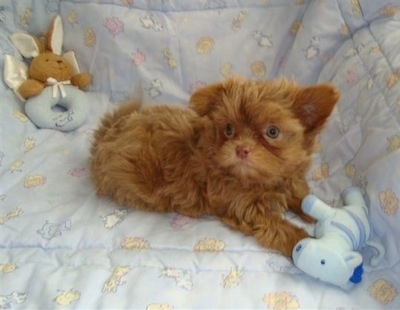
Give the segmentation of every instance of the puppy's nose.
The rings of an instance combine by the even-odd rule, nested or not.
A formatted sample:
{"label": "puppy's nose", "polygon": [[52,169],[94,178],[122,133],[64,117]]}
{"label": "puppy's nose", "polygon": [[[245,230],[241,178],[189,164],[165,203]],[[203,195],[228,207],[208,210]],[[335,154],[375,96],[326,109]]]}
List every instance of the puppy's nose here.
{"label": "puppy's nose", "polygon": [[236,149],[236,153],[237,157],[241,158],[242,159],[248,158],[247,157],[250,152],[249,148],[241,146],[237,146]]}
{"label": "puppy's nose", "polygon": [[62,60],[57,60],[57,63],[60,64],[62,63]]}

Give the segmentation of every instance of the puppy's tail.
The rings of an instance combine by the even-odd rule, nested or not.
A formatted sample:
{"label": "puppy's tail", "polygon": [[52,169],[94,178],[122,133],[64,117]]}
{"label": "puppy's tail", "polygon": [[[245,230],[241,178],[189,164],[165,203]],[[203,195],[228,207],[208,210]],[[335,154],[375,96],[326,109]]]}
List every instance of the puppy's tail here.
{"label": "puppy's tail", "polygon": [[142,104],[138,101],[127,102],[123,103],[119,106],[112,112],[105,115],[101,121],[101,123],[97,130],[94,133],[94,137],[92,145],[92,150],[95,149],[98,143],[107,141],[108,140],[113,140],[113,137],[118,133],[121,126],[125,121],[127,117],[136,111],[140,110]]}
{"label": "puppy's tail", "polygon": [[108,128],[110,128],[117,123],[134,112],[139,110],[141,107],[141,103],[138,101],[132,101],[130,102],[125,102],[123,103],[112,112],[104,117],[102,121],[102,126]]}

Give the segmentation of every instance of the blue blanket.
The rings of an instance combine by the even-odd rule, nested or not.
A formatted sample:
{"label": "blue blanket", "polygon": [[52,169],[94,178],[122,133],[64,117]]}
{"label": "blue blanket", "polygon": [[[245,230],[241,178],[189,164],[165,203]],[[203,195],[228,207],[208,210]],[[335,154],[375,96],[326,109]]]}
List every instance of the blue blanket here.
{"label": "blue blanket", "polygon": [[[19,1],[3,0],[0,5],[0,69],[4,71],[4,55],[23,59],[10,40],[10,34],[17,32],[45,33],[54,15],[61,14],[64,29],[63,50],[76,52],[80,68],[93,76],[93,82],[87,94],[91,111],[85,123],[74,131],[66,133],[55,130],[37,128],[24,113],[24,104],[4,82],[0,83],[1,117],[0,270],[1,274],[0,307],[17,309],[100,308],[126,309],[251,308],[287,309],[312,308],[348,309],[353,308],[400,309],[400,50],[400,1],[394,1],[220,0],[179,1],[175,0],[75,0]],[[378,267],[365,266],[363,281],[348,292],[307,276],[281,255],[260,247],[254,239],[229,229],[212,217],[194,219],[176,214],[156,214],[116,208],[113,202],[96,197],[89,178],[87,164],[91,135],[101,117],[125,99],[140,95],[146,104],[157,102],[186,105],[191,92],[204,84],[220,80],[233,74],[255,79],[269,79],[281,76],[294,77],[301,85],[330,81],[341,90],[341,100],[319,140],[320,148],[314,156],[308,179],[312,192],[336,207],[340,207],[339,192],[351,185],[359,186],[368,198],[373,235],[386,246],[386,255]],[[367,262],[372,253],[367,250],[362,253]]]}

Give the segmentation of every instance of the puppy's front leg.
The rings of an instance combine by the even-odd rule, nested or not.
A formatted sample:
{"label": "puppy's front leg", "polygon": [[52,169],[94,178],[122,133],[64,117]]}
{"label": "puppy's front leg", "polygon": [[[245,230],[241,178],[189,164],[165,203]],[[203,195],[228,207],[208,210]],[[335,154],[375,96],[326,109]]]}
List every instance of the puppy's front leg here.
{"label": "puppy's front leg", "polygon": [[224,217],[220,220],[232,228],[240,231],[247,235],[250,235],[255,237],[262,247],[279,251],[291,259],[293,247],[302,239],[309,237],[306,231],[300,228],[295,226],[285,219],[281,217],[279,213],[271,213],[266,216],[263,214],[257,214],[250,223],[234,217]]}
{"label": "puppy's front leg", "polygon": [[304,230],[294,225],[287,220],[282,218],[275,214],[269,218],[265,218],[261,220],[254,223],[253,232],[254,235],[260,244],[264,247],[273,249],[277,250],[281,252],[288,257],[291,258],[293,249],[296,244],[301,240],[305,238],[309,237],[308,233]]}
{"label": "puppy's front leg", "polygon": [[292,188],[291,189],[291,195],[288,199],[287,204],[289,209],[296,214],[304,221],[308,223],[314,223],[317,221],[316,220],[307,214],[305,214],[301,208],[302,201],[304,197],[308,194],[309,194],[309,189],[308,185],[304,179],[300,178],[294,178],[292,184],[287,185]]}

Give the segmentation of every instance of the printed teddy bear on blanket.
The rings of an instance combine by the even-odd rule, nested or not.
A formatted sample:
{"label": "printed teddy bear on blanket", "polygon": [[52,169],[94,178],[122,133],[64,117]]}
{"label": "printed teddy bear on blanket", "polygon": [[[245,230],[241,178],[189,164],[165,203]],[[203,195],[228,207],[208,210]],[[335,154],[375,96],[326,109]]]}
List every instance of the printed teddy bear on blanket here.
{"label": "printed teddy bear on blanket", "polygon": [[370,224],[368,220],[368,210],[363,198],[362,194],[358,188],[352,187],[344,191],[342,195],[345,206],[342,208],[332,208],[313,195],[309,195],[304,198],[302,205],[303,211],[317,219],[318,221],[315,227],[315,238],[307,238],[302,240],[294,247],[292,256],[295,265],[306,273],[313,277],[338,286],[344,289],[348,289],[361,281],[363,270],[363,258],[360,253],[356,252],[365,246],[370,246],[376,249],[377,255],[373,257],[370,262],[371,266],[376,266],[384,255],[385,250],[382,244],[370,240],[371,236],[371,231]]}

